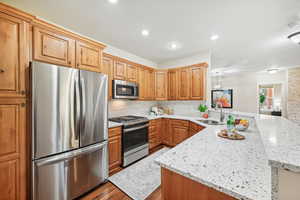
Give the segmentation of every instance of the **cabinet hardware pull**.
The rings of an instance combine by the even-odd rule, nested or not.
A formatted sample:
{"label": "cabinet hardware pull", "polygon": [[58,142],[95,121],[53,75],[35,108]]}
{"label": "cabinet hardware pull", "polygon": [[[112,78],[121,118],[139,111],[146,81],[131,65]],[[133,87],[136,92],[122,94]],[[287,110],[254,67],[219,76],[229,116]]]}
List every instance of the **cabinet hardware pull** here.
{"label": "cabinet hardware pull", "polygon": [[23,95],[25,95],[26,94],[24,90],[22,90],[21,93]]}
{"label": "cabinet hardware pull", "polygon": [[0,69],[0,73],[4,73],[5,71],[6,70]]}
{"label": "cabinet hardware pull", "polygon": [[21,103],[21,107],[25,107],[27,105],[25,103]]}

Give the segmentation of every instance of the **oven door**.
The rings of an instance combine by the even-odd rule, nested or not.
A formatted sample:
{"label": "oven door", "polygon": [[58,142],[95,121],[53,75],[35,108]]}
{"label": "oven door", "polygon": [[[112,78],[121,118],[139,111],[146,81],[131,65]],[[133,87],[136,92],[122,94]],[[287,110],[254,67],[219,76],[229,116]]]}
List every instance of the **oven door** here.
{"label": "oven door", "polygon": [[113,80],[113,98],[116,99],[137,99],[138,97],[138,85],[135,83],[119,80]]}
{"label": "oven door", "polygon": [[123,133],[122,142],[123,140],[123,153],[126,153],[137,150],[138,149],[143,146],[148,144],[148,123],[144,124],[138,125],[135,125],[124,128]]}

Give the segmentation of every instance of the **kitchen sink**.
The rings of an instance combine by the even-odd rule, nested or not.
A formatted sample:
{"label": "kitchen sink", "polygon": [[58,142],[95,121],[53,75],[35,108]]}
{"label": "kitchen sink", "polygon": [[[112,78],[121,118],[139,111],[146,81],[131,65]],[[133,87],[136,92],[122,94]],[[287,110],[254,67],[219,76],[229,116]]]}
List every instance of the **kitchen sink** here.
{"label": "kitchen sink", "polygon": [[216,120],[211,120],[207,119],[209,120],[197,120],[200,122],[210,125],[223,125],[225,124]]}

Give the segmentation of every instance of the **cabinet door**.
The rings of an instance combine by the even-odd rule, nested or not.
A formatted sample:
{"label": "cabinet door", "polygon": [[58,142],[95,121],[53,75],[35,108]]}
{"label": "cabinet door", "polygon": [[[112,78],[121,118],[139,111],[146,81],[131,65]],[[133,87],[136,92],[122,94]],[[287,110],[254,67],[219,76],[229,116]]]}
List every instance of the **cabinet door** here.
{"label": "cabinet door", "polygon": [[122,80],[126,80],[126,70],[127,64],[124,62],[119,61],[115,61],[114,68],[114,79]]}
{"label": "cabinet door", "polygon": [[[11,160],[9,161],[4,161],[0,162],[0,179],[1,195],[0,199],[7,200],[16,200],[20,199],[20,195],[18,191],[19,185],[18,181],[20,176],[18,166],[19,165],[18,160]],[[24,199],[24,196],[21,198]]]}
{"label": "cabinet door", "polygon": [[162,127],[161,136],[163,144],[170,146],[174,145],[173,144],[172,140],[173,141],[172,137],[171,128],[170,120],[168,119],[162,119],[162,124],[163,122]]}
{"label": "cabinet door", "polygon": [[102,58],[102,51],[103,49],[97,46],[90,44],[77,41],[76,42],[76,60],[77,68],[79,69],[93,71],[97,72],[101,72]]}
{"label": "cabinet door", "polygon": [[33,32],[33,59],[35,60],[42,61],[59,65],[69,66],[70,67],[74,67],[75,65],[75,40],[69,38],[65,36],[61,35],[57,33],[42,29],[38,27],[34,27]]}
{"label": "cabinet door", "polygon": [[188,100],[190,97],[190,81],[189,68],[183,68],[178,70],[178,99],[183,100]]}
{"label": "cabinet door", "polygon": [[205,98],[205,84],[206,68],[204,67],[191,67],[190,70],[191,79],[190,86],[190,98],[194,100],[204,100]]}
{"label": "cabinet door", "polygon": [[168,73],[168,99],[171,100],[176,100],[178,95],[178,90],[177,83],[178,85],[177,78],[177,71],[175,70],[170,70]]}
{"label": "cabinet door", "polygon": [[151,71],[148,69],[146,69],[145,72],[145,84],[144,88],[145,94],[145,99],[150,100],[151,100],[152,97],[151,96],[152,93],[151,88]]}
{"label": "cabinet door", "polygon": [[137,75],[138,77],[137,67],[133,65],[129,64],[127,66],[127,80],[133,82],[137,82]]}
{"label": "cabinet door", "polygon": [[145,77],[146,73],[146,70],[144,68],[140,67],[138,71],[139,72],[138,76],[139,90],[139,99],[141,100],[145,100],[146,98],[146,75]]}
{"label": "cabinet door", "polygon": [[25,96],[25,67],[29,65],[28,57],[29,55],[29,47],[27,42],[29,39],[28,35],[29,33],[28,28],[28,24],[16,18],[0,13],[0,70],[0,96]]}
{"label": "cabinet door", "polygon": [[168,82],[167,75],[167,71],[156,71],[155,74],[155,94],[156,100],[167,100],[167,93],[168,95],[167,86],[167,80]]}
{"label": "cabinet door", "polygon": [[121,165],[122,160],[121,159],[121,136],[115,136],[110,138],[109,137],[109,142],[108,146],[109,150],[109,168],[112,169]]}
{"label": "cabinet door", "polygon": [[189,137],[188,128],[186,127],[180,127],[174,126],[172,127],[173,141],[173,145],[176,145],[182,142]]}
{"label": "cabinet door", "polygon": [[150,93],[149,91],[149,100],[155,100],[155,73],[152,69],[149,74],[150,78],[149,82],[150,81],[149,85],[150,83],[149,89]]}
{"label": "cabinet door", "polygon": [[109,99],[113,98],[112,97],[112,76],[113,66],[113,62],[114,62],[112,57],[104,56],[103,58],[103,62],[102,71],[103,73],[108,75],[108,87]]}
{"label": "cabinet door", "polygon": [[26,142],[26,118],[25,99],[11,99],[7,100],[3,99],[0,99],[0,128],[1,132],[0,137],[0,181],[1,195],[0,199],[10,200],[21,199],[26,199],[26,185],[27,181],[26,177],[27,165],[26,160],[28,160],[26,156],[27,147]]}

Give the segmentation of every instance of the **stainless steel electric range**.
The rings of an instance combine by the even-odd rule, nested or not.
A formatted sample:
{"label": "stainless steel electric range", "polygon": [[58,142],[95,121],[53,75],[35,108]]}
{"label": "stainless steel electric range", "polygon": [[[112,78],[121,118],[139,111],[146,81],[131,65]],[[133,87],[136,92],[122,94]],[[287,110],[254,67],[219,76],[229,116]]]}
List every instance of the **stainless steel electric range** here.
{"label": "stainless steel electric range", "polygon": [[122,123],[123,125],[122,140],[122,166],[124,167],[148,155],[149,151],[148,146],[149,148],[148,139],[148,131],[149,121],[147,118],[138,116],[120,116],[122,117],[111,118],[108,120],[115,122]]}

